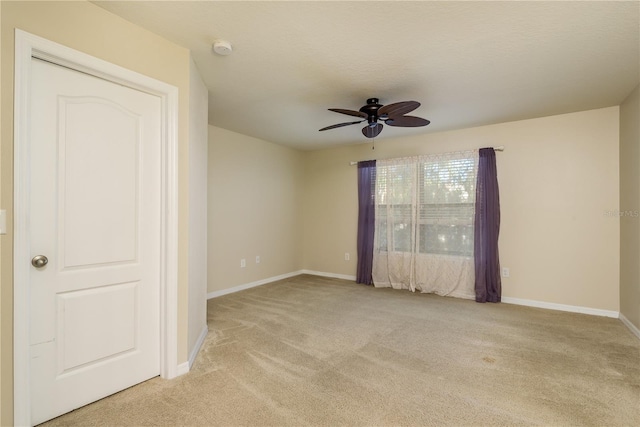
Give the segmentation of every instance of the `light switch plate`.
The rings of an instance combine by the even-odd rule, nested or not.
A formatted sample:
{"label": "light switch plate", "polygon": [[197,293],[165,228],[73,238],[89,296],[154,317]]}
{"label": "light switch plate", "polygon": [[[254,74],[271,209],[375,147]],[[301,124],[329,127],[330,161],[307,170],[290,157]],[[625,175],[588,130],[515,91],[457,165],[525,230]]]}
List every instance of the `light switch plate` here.
{"label": "light switch plate", "polygon": [[0,235],[3,235],[7,233],[7,227],[6,210],[2,209],[4,210],[0,210]]}

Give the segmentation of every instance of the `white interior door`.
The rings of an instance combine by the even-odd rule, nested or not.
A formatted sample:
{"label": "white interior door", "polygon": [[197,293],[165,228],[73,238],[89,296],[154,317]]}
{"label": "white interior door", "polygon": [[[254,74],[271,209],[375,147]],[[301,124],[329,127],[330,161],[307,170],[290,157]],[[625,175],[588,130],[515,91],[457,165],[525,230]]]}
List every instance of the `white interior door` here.
{"label": "white interior door", "polygon": [[31,66],[29,177],[29,223],[31,256],[35,258],[29,274],[30,308],[30,359],[31,421],[36,424],[158,375],[160,371],[160,321],[159,316],[161,233],[161,104],[159,97],[33,58]]}

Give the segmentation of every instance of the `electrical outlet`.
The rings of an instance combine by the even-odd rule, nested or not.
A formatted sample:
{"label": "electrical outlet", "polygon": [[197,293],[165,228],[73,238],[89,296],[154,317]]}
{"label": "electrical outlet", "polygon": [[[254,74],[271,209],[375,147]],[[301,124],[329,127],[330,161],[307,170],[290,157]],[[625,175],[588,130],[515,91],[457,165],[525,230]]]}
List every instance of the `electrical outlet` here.
{"label": "electrical outlet", "polygon": [[246,266],[246,261],[245,259],[241,259],[240,262],[240,266],[241,268],[245,268]]}
{"label": "electrical outlet", "polygon": [[350,259],[350,255],[347,251],[347,253],[345,253],[344,257],[345,261],[349,261]]}
{"label": "electrical outlet", "polygon": [[506,278],[508,278],[510,275],[510,271],[508,267],[503,267],[502,270],[502,276]]}
{"label": "electrical outlet", "polygon": [[259,264],[260,262],[260,256],[256,256],[255,262],[257,263],[255,264]]}

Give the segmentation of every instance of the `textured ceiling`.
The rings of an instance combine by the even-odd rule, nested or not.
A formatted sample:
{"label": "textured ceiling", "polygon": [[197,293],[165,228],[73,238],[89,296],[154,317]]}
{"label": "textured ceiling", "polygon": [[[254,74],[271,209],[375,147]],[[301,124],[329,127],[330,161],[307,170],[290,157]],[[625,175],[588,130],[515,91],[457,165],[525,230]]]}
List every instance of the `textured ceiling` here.
{"label": "textured ceiling", "polygon": [[[378,139],[419,134],[619,105],[640,81],[640,2],[580,2],[536,1],[529,2],[359,1],[252,1],[186,1],[168,2],[130,1],[95,1],[97,5],[191,50],[209,91],[209,121],[212,125],[303,150],[367,142],[357,124],[318,133],[319,128],[355,118],[327,111],[327,108],[359,109],[369,97],[377,97],[384,104],[415,99],[423,105],[411,114],[432,120],[426,128],[385,127]],[[225,58],[212,53],[212,41],[221,38],[232,42],[233,54]]]}

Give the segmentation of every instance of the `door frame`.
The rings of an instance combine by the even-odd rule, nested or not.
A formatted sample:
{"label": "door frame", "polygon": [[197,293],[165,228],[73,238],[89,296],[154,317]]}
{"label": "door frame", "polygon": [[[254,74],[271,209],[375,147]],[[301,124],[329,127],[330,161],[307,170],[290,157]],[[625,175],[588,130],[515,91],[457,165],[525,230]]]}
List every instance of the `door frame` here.
{"label": "door frame", "polygon": [[31,82],[31,62],[34,57],[157,96],[161,99],[161,203],[160,320],[160,374],[162,378],[172,379],[182,373],[177,362],[177,342],[178,282],[177,278],[178,250],[177,238],[178,234],[177,160],[178,136],[178,91],[176,87],[29,33],[15,29],[14,108],[14,260],[13,264],[14,334],[14,425],[31,425],[29,322],[30,316],[30,302],[28,281],[30,268],[29,225],[29,181],[30,139],[29,101]]}

